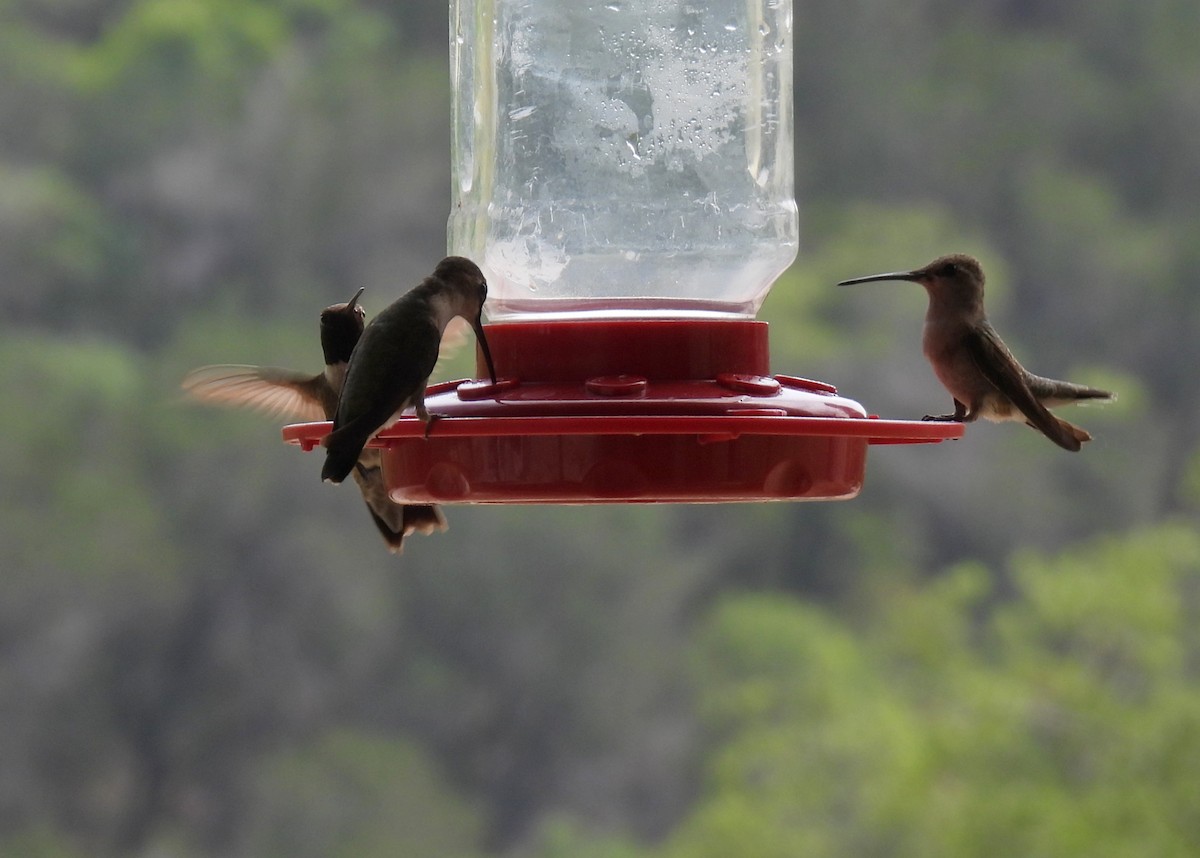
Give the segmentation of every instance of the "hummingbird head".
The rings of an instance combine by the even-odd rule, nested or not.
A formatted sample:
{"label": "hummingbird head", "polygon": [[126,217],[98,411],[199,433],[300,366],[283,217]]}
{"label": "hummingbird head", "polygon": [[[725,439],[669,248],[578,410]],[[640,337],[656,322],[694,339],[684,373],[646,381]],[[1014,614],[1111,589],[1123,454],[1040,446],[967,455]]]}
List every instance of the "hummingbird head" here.
{"label": "hummingbird head", "polygon": [[914,270],[873,275],[841,281],[838,285],[850,285],[868,282],[887,281],[907,281],[919,283],[928,291],[931,300],[943,304],[961,305],[982,310],[985,279],[981,265],[975,258],[965,254],[950,254],[936,259],[925,266]]}
{"label": "hummingbird head", "polygon": [[473,327],[492,382],[496,383],[496,375],[492,358],[482,323],[482,309],[487,297],[487,282],[482,272],[474,262],[464,257],[449,256],[440,261],[433,274],[445,285],[444,293],[448,314],[445,321],[455,315],[464,317]]}
{"label": "hummingbird head", "polygon": [[326,365],[348,362],[351,354],[364,329],[365,310],[357,303],[366,287],[359,289],[348,303],[331,305],[322,312],[320,318],[321,341]]}

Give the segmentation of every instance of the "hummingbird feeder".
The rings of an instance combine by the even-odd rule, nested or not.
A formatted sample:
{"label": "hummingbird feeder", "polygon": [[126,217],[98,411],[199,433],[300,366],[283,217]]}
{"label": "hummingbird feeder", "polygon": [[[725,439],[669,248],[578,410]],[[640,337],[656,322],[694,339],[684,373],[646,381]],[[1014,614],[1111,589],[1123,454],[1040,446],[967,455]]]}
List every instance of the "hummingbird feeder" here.
{"label": "hummingbird feeder", "polygon": [[[408,412],[376,436],[392,498],[402,503],[480,503],[713,502],[851,498],[862,488],[868,445],[933,442],[962,436],[962,424],[879,419],[826,383],[770,371],[767,324],[754,319],[771,285],[797,256],[798,224],[793,185],[791,0],[452,0],[450,49],[453,85],[451,253],[475,259],[489,279],[487,336],[499,378],[430,385],[425,406],[441,418],[426,438],[424,425]],[[284,439],[311,450],[329,430],[328,422],[285,426]]]}

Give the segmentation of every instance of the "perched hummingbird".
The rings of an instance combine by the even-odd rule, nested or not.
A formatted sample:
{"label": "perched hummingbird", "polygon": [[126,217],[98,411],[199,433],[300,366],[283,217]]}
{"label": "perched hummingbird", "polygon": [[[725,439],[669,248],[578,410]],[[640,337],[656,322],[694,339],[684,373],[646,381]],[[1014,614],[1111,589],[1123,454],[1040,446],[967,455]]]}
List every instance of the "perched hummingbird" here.
{"label": "perched hummingbird", "polygon": [[1051,414],[1048,408],[1085,400],[1113,401],[1115,394],[1103,390],[1034,375],[1022,367],[987,320],[984,307],[985,278],[979,262],[966,254],[942,256],[924,267],[906,272],[895,272],[844,280],[839,285],[895,280],[916,282],[924,286],[930,298],[923,331],[923,352],[954,401],[954,414],[924,417],[928,420],[971,422],[980,417],[994,421],[1022,420],[1068,451],[1078,451],[1092,436],[1085,430]]}
{"label": "perched hummingbird", "polygon": [[437,362],[442,335],[448,323],[456,316],[464,317],[473,326],[493,383],[497,378],[480,317],[488,288],[483,274],[475,263],[463,257],[449,256],[439,263],[432,274],[376,316],[367,326],[351,356],[331,433],[322,441],[327,450],[322,479],[339,484],[351,470],[368,440],[399,412],[411,405],[429,430],[433,417],[425,408],[424,399],[427,381]]}
{"label": "perched hummingbird", "polygon": [[[325,370],[315,376],[280,368],[237,365],[208,366],[191,371],[181,385],[194,398],[211,403],[247,406],[276,417],[312,421],[333,419],[350,356],[364,329],[364,310],[357,302],[364,290],[360,289],[348,303],[329,306],[320,315],[321,344],[324,354]],[[381,469],[381,450],[365,448],[352,471],[369,511],[390,552],[401,554],[404,537],[416,531],[426,534],[447,528],[446,519],[438,506],[400,504],[390,500]]]}

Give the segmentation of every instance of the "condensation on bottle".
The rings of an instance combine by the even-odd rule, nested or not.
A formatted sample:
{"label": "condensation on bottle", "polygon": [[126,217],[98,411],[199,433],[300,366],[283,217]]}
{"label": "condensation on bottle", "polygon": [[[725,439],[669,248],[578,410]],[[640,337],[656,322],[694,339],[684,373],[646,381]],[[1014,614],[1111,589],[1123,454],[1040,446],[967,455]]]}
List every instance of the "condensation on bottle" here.
{"label": "condensation on bottle", "polygon": [[556,318],[742,318],[755,316],[773,281],[794,261],[799,238],[793,183],[791,1],[782,0],[452,0],[451,55],[453,89],[453,189],[448,231],[450,252],[478,260],[489,278],[488,318],[494,322]]}

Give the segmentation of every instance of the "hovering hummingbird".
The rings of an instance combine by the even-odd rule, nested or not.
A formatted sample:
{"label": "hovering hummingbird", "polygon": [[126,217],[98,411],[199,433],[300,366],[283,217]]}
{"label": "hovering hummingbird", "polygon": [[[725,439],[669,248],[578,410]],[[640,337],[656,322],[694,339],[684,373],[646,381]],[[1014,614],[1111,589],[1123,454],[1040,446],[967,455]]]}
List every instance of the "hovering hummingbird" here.
{"label": "hovering hummingbird", "polygon": [[966,254],[942,256],[924,267],[912,271],[887,273],[844,280],[837,285],[893,280],[919,282],[930,296],[923,332],[923,352],[932,365],[936,375],[953,397],[954,413],[940,416],[926,415],[925,420],[971,422],[980,417],[994,421],[1023,421],[1069,451],[1078,451],[1092,436],[1085,430],[1051,414],[1048,408],[1085,400],[1112,401],[1116,396],[1108,391],[1034,375],[1022,367],[987,320],[984,307],[984,274],[979,262]]}
{"label": "hovering hummingbird", "polygon": [[[221,365],[202,367],[187,374],[182,383],[184,390],[198,400],[218,404],[247,406],[274,417],[312,421],[333,419],[351,353],[363,332],[365,312],[357,303],[364,290],[360,288],[349,303],[330,305],[320,315],[321,344],[324,354],[325,370],[316,376],[281,368],[238,365]],[[391,553],[401,554],[404,537],[414,532],[427,534],[448,529],[446,520],[438,505],[400,504],[391,500],[383,479],[380,450],[364,449],[353,469],[354,476],[373,520]]]}
{"label": "hovering hummingbird", "polygon": [[483,274],[475,263],[463,257],[449,256],[439,263],[432,274],[376,316],[367,326],[351,357],[331,433],[322,442],[327,450],[321,478],[339,484],[351,470],[368,440],[398,413],[410,405],[429,430],[434,417],[426,410],[424,400],[427,381],[437,361],[442,335],[448,323],[458,315],[468,320],[474,329],[493,384],[497,378],[480,317],[488,288]]}

